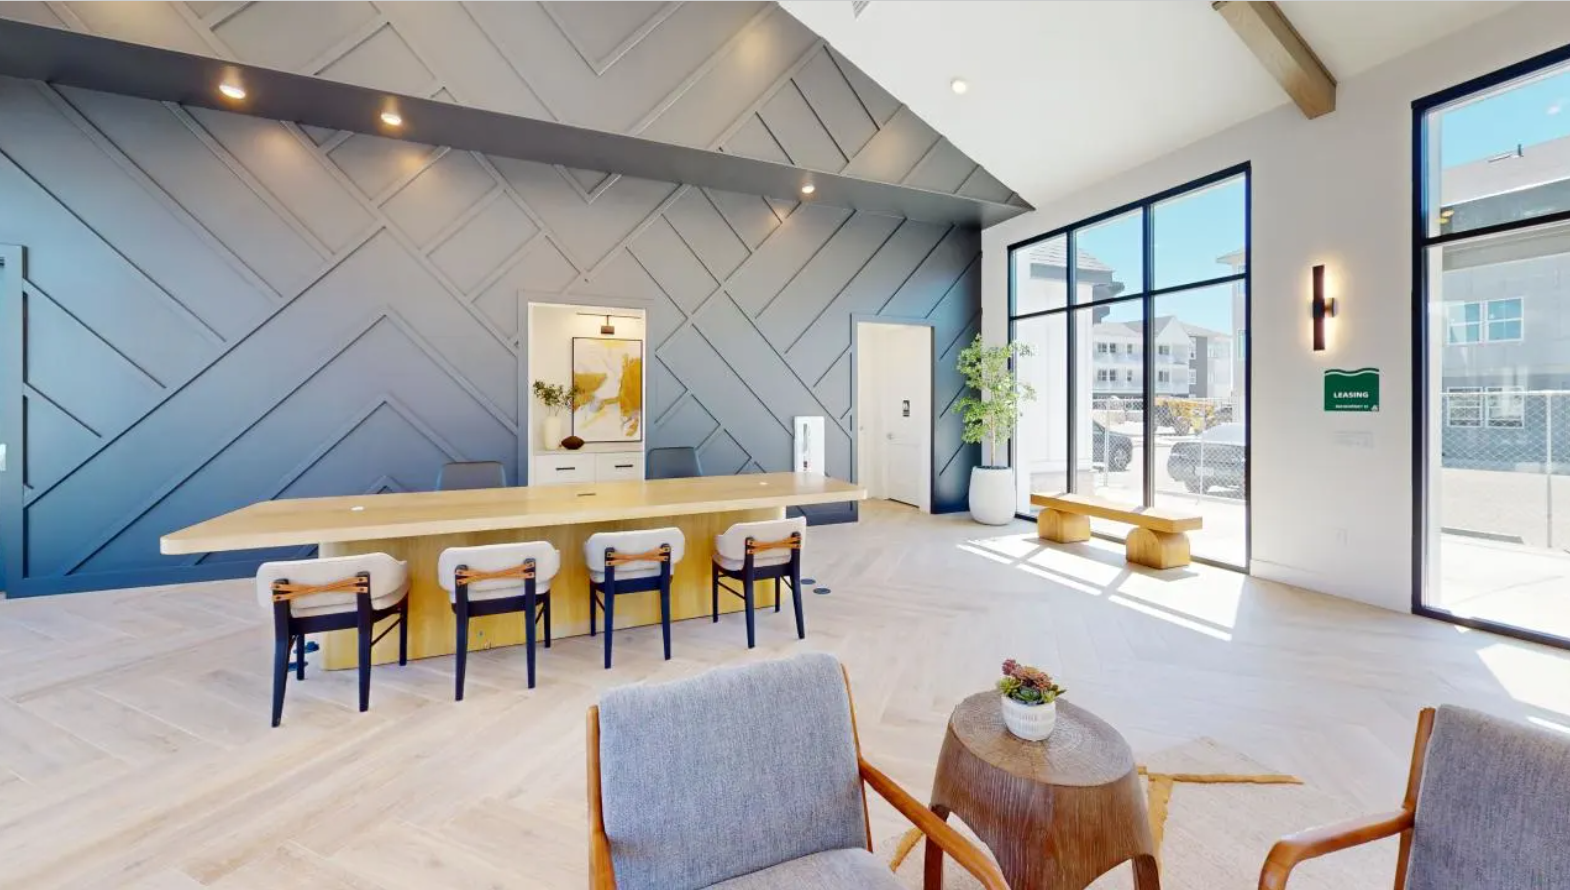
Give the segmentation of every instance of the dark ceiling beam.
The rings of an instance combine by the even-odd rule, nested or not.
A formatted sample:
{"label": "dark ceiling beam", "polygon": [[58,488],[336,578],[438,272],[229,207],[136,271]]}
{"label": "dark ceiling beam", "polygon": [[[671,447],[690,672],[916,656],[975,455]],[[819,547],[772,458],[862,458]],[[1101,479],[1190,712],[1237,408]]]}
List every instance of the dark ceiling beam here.
{"label": "dark ceiling beam", "polygon": [[[813,184],[812,202],[933,223],[983,227],[1007,220],[1031,208],[811,170],[724,153],[364,88],[359,86],[9,20],[0,20],[0,74],[68,86],[480,152],[487,154],[794,201],[804,200],[800,187]],[[218,85],[227,81],[242,84],[246,97],[234,101],[219,94]],[[382,112],[395,109],[404,122],[396,129],[381,123]]]}
{"label": "dark ceiling beam", "polygon": [[1312,49],[1291,24],[1275,2],[1256,2],[1241,0],[1219,0],[1212,5],[1264,67],[1278,82],[1307,118],[1312,119],[1335,110],[1336,81]]}

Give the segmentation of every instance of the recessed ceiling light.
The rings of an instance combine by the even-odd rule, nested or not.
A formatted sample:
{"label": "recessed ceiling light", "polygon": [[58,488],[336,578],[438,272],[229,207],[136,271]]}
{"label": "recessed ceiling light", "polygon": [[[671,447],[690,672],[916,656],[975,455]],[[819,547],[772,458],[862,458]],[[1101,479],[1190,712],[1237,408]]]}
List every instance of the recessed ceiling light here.
{"label": "recessed ceiling light", "polygon": [[814,193],[816,189],[814,184],[809,183],[801,186],[800,191],[803,195],[810,195]]}
{"label": "recessed ceiling light", "polygon": [[963,95],[968,91],[969,87],[968,82],[961,78],[954,78],[951,82],[951,88],[954,93]]}
{"label": "recessed ceiling light", "polygon": [[218,89],[223,95],[231,99],[239,100],[246,98],[246,92],[241,86],[231,83],[222,83]]}
{"label": "recessed ceiling light", "polygon": [[387,125],[393,127],[398,127],[403,124],[403,120],[400,114],[394,111],[385,111],[380,116],[382,121]]}

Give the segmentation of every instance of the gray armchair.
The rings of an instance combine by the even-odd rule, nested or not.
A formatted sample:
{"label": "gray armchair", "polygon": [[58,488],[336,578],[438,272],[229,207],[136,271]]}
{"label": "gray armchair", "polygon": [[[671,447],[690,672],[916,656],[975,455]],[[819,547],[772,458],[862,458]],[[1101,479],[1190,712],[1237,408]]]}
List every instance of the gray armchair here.
{"label": "gray armchair", "polygon": [[1292,869],[1301,861],[1400,834],[1395,890],[1542,890],[1570,887],[1570,752],[1570,739],[1466,709],[1444,706],[1421,711],[1405,799],[1400,810],[1310,830],[1282,839],[1273,847],[1260,876],[1260,890],[1283,890]]}
{"label": "gray armchair", "polygon": [[622,687],[608,692],[588,714],[588,779],[591,885],[596,890],[801,890],[898,890],[901,886],[887,865],[871,854],[864,782],[880,794],[990,890],[1008,890],[1000,871],[981,851],[860,757],[847,679],[834,657],[820,653],[708,672],[696,678],[662,685]]}

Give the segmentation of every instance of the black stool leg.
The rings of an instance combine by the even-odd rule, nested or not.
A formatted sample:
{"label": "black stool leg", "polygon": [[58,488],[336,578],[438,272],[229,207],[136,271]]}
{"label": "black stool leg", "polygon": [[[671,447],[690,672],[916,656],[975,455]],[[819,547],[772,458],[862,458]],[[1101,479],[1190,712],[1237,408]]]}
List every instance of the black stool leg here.
{"label": "black stool leg", "polygon": [[664,657],[668,661],[671,657],[670,588],[670,580],[667,575],[662,582],[660,590],[661,617]]}
{"label": "black stool leg", "polygon": [[545,648],[551,648],[552,640],[551,617],[551,600],[548,592],[543,597],[543,616],[545,636]]}
{"label": "black stool leg", "polygon": [[303,680],[305,676],[306,652],[306,636],[302,633],[297,636],[298,644],[297,649],[296,680]]}
{"label": "black stool leg", "polygon": [[359,691],[359,711],[364,712],[368,710],[370,691],[372,652],[372,624],[368,604],[362,602],[358,625],[358,669]]}
{"label": "black stool leg", "polygon": [[532,690],[535,686],[535,675],[536,667],[535,650],[537,631],[536,627],[537,613],[537,595],[532,592],[526,592],[525,596],[526,630],[526,656],[527,686]]}
{"label": "black stool leg", "polygon": [[277,728],[280,724],[288,672],[288,664],[291,640],[287,634],[275,639],[275,662],[274,666],[272,712],[271,725]]}
{"label": "black stool leg", "polygon": [[718,618],[720,571],[718,564],[711,563],[711,617],[712,623],[718,623]]}
{"label": "black stool leg", "polygon": [[781,612],[783,591],[782,590],[783,578],[776,577],[773,584],[775,597],[774,610],[777,613]]}
{"label": "black stool leg", "polygon": [[407,596],[400,602],[399,613],[399,666],[407,665],[408,639],[408,623],[409,601]]}
{"label": "black stool leg", "polygon": [[462,701],[464,696],[468,642],[469,618],[465,603],[460,603],[456,613],[455,666],[455,701]]}
{"label": "black stool leg", "polygon": [[802,592],[799,578],[791,577],[791,587],[793,595],[795,619],[799,639],[804,639],[805,635]]}
{"label": "black stool leg", "polygon": [[592,637],[597,635],[597,618],[599,607],[599,601],[592,583],[591,586],[591,594],[590,635]]}
{"label": "black stool leg", "polygon": [[610,669],[612,665],[612,644],[614,617],[614,606],[616,594],[613,585],[608,585],[603,590],[603,603],[605,619],[604,624],[604,669]]}
{"label": "black stool leg", "polygon": [[745,618],[747,637],[747,645],[750,649],[755,647],[754,580],[749,572],[743,579]]}

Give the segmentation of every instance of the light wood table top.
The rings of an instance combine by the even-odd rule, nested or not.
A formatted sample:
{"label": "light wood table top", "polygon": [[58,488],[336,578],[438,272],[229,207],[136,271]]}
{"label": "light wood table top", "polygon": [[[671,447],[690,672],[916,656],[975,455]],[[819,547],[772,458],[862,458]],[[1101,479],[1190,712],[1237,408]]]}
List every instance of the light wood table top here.
{"label": "light wood table top", "polygon": [[865,500],[867,490],[857,485],[815,474],[777,473],[639,481],[276,500],[257,503],[161,537],[161,552],[170,555],[527,528]]}

